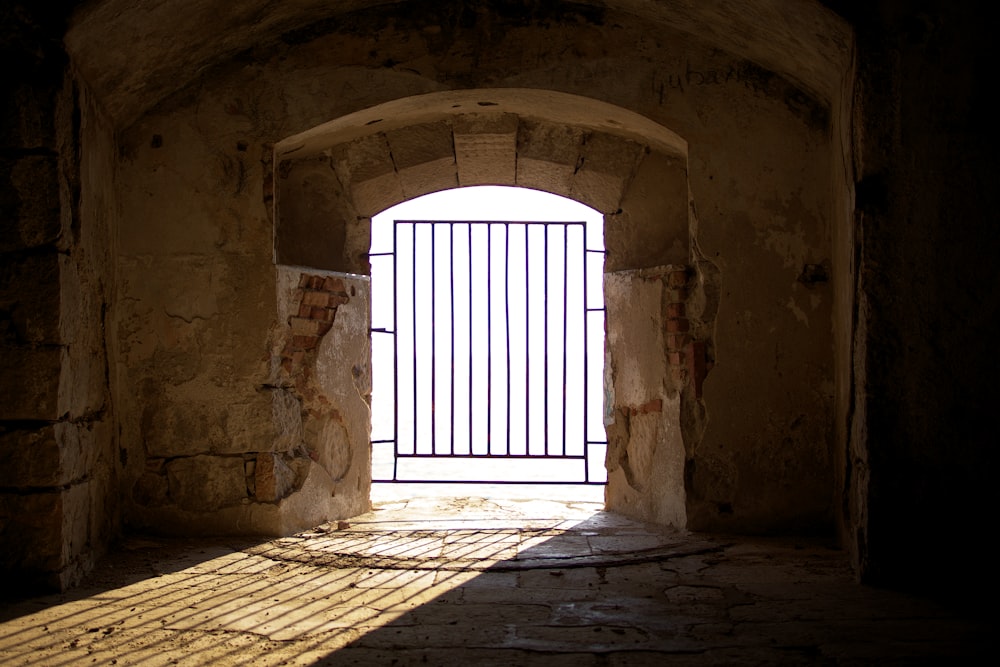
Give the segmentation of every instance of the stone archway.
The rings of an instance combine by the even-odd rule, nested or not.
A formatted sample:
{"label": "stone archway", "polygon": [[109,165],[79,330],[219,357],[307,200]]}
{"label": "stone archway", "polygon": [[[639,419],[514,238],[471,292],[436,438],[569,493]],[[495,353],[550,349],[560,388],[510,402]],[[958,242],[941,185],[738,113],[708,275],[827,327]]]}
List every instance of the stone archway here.
{"label": "stone archway", "polygon": [[366,507],[370,485],[369,421],[362,404],[370,388],[368,356],[368,256],[371,216],[397,203],[428,193],[457,187],[488,184],[526,187],[572,198],[605,214],[608,327],[606,383],[612,409],[605,411],[609,437],[607,507],[638,517],[682,527],[686,525],[684,473],[686,459],[681,416],[682,399],[690,375],[704,374],[704,342],[692,341],[688,311],[690,200],[687,180],[686,143],[673,132],[637,114],[603,102],[562,93],[515,89],[446,92],[401,99],[346,116],[282,141],[275,146],[275,262],[278,266],[279,324],[273,349],[280,350],[276,382],[289,388],[301,406],[303,437],[308,455],[332,473],[327,512],[347,516]]}

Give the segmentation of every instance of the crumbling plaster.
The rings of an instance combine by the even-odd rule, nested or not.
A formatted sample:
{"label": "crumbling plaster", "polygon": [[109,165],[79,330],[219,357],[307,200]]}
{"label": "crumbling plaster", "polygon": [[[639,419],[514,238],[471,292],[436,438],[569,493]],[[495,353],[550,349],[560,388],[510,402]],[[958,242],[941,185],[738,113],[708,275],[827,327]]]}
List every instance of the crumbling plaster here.
{"label": "crumbling plaster", "polygon": [[[131,521],[160,527],[259,530],[241,519],[244,499],[222,493],[224,506],[192,517],[176,507],[169,469],[179,481],[177,457],[214,457],[225,470],[229,459],[268,450],[279,435],[267,386],[273,381],[277,332],[289,324],[279,317],[279,271],[272,263],[272,176],[274,144],[382,103],[450,89],[509,88],[556,91],[630,110],[688,142],[686,173],[693,208],[686,217],[691,233],[683,248],[699,279],[691,298],[719,304],[700,331],[714,365],[701,398],[677,413],[696,438],[686,443],[687,524],[699,528],[769,531],[829,521],[831,509],[832,299],[822,268],[831,262],[831,155],[829,87],[800,83],[816,76],[804,70],[782,76],[744,58],[756,49],[745,44],[731,53],[670,24],[649,30],[649,10],[635,14],[569,6],[536,22],[515,13],[468,14],[424,5],[420,11],[365,10],[317,24],[203,71],[200,78],[154,107],[110,92],[105,101],[122,122],[120,261],[121,310],[117,319],[120,422],[131,484],[157,475],[151,494],[131,486]],[[83,62],[100,63],[84,36],[93,14],[84,13],[67,41]],[[611,244],[634,210],[622,202],[623,213],[604,205]],[[626,248],[639,255],[642,247],[632,241],[610,249],[608,269],[638,268],[621,261]],[[822,10],[823,30],[835,36],[825,49],[848,33]],[[639,169],[627,177],[647,191],[643,201],[658,194],[655,176],[643,186]],[[834,46],[823,68],[843,61],[847,46]],[[363,224],[344,234],[363,246]],[[358,210],[356,192],[347,201],[363,219],[377,209]],[[656,233],[658,221],[640,222],[644,234]],[[650,256],[636,262],[651,265],[669,263]],[[479,113],[495,111],[487,98]]]}

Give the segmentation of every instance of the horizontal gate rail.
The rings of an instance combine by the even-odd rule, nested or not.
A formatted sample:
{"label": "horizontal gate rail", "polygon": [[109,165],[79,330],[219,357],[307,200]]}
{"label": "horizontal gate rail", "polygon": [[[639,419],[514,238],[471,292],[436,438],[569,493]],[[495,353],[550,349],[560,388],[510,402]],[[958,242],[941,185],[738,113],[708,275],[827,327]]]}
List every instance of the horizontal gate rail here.
{"label": "horizontal gate rail", "polygon": [[[393,222],[392,252],[372,253],[368,257],[392,260],[392,327],[371,328],[372,333],[393,336],[393,438],[371,439],[372,445],[393,445],[392,475],[372,482],[528,484],[606,484],[592,475],[593,447],[607,447],[607,441],[590,437],[588,403],[592,389],[587,351],[591,315],[604,313],[604,308],[590,305],[587,274],[588,257],[605,251],[588,248],[585,222],[403,221]],[[564,462],[583,466],[571,479],[538,479],[539,474],[470,479],[465,473],[456,478],[426,472],[419,477],[401,476],[400,461],[488,461],[495,471],[504,462]]]}

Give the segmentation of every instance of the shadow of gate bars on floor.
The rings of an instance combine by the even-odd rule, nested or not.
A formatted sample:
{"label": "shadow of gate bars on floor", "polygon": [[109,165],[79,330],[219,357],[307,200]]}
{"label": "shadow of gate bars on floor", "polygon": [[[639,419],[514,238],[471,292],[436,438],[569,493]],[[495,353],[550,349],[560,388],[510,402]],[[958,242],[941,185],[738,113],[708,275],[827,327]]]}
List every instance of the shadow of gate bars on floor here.
{"label": "shadow of gate bars on floor", "polygon": [[[556,484],[606,484],[604,455],[607,445],[602,416],[604,340],[603,249],[588,248],[585,222],[516,222],[395,220],[392,225],[391,252],[371,252],[373,322],[391,319],[391,327],[372,327],[373,337],[373,482]],[[392,437],[375,437],[392,420]]]}

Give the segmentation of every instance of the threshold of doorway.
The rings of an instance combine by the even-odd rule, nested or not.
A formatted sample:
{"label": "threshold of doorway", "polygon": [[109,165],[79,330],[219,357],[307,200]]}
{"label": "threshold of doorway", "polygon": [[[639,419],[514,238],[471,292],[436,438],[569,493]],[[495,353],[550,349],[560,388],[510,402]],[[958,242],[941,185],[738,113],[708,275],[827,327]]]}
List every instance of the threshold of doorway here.
{"label": "threshold of doorway", "polygon": [[544,500],[562,503],[604,504],[604,485],[559,484],[461,483],[456,484],[403,482],[384,483],[374,482],[372,486],[371,497],[374,504],[418,499],[437,498],[485,498],[496,501],[509,500],[513,501]]}

